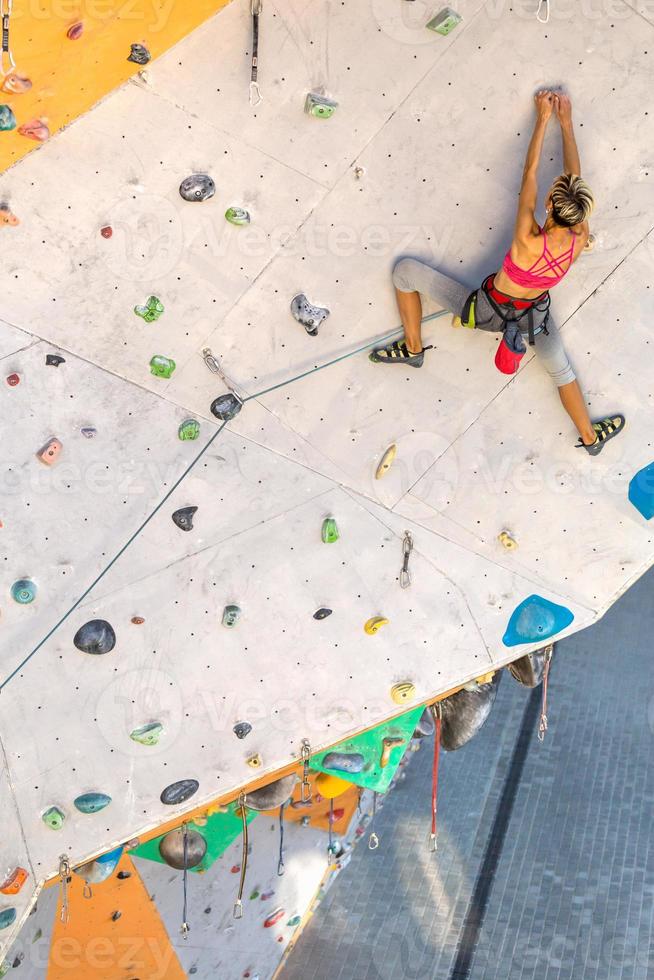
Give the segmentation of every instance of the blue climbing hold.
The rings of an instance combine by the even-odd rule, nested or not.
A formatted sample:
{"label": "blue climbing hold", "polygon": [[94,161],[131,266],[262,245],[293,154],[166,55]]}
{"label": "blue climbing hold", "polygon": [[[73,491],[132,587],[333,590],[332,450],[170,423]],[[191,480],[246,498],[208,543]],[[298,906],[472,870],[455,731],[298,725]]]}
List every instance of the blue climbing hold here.
{"label": "blue climbing hold", "polygon": [[11,594],[13,599],[20,604],[28,604],[35,600],[37,588],[34,582],[27,579],[20,579],[13,584],[11,588]]}
{"label": "blue climbing hold", "polygon": [[18,916],[15,908],[11,907],[0,911],[0,930],[7,928],[13,924]]}
{"label": "blue climbing hold", "polygon": [[646,520],[650,520],[654,515],[654,463],[652,463],[637,472],[630,482],[628,493],[628,499]]}
{"label": "blue climbing hold", "polygon": [[570,610],[563,606],[551,602],[538,595],[531,595],[516,607],[509,621],[503,640],[504,646],[514,646],[544,640],[560,632],[573,622],[574,616]]}
{"label": "blue climbing hold", "polygon": [[74,872],[84,878],[88,884],[99,884],[111,877],[123,854],[123,847],[121,846],[113,850],[102,855],[96,859],[76,868]]}
{"label": "blue climbing hold", "polygon": [[93,814],[102,810],[112,802],[111,797],[103,793],[97,792],[91,792],[77,797],[74,801],[75,807],[81,812],[85,814]]}

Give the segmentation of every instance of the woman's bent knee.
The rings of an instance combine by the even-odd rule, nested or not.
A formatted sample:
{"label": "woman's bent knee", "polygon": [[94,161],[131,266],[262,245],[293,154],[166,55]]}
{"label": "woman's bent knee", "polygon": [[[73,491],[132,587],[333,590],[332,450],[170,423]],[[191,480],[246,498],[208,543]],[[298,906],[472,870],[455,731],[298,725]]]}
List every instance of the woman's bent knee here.
{"label": "woman's bent knee", "polygon": [[422,264],[417,260],[409,258],[402,258],[396,262],[392,274],[392,280],[394,287],[403,292],[408,292],[417,291],[416,282],[416,272]]}

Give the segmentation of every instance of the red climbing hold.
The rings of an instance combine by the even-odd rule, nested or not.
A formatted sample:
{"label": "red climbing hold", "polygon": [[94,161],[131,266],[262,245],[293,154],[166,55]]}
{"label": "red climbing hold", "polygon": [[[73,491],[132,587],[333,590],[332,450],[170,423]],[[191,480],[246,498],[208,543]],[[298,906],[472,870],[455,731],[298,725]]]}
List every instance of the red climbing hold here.
{"label": "red climbing hold", "polygon": [[34,119],[20,126],[17,131],[21,135],[39,142],[44,142],[50,137],[50,131],[46,121],[43,119]]}
{"label": "red climbing hold", "polygon": [[103,238],[107,239],[111,238],[113,234],[113,230],[111,226],[105,226],[101,228],[100,232]]}
{"label": "red climbing hold", "polygon": [[235,874],[240,872],[241,868],[240,869],[240,865],[233,865],[231,869],[231,873]]}
{"label": "red climbing hold", "polygon": [[17,373],[13,373],[6,377],[6,382],[9,386],[13,387],[17,386],[20,382],[20,377]]}
{"label": "red climbing hold", "polygon": [[82,21],[78,21],[69,27],[67,31],[67,35],[68,39],[73,40],[78,40],[82,35],[84,31],[84,25]]}
{"label": "red climbing hold", "polygon": [[264,928],[269,928],[275,925],[280,919],[284,917],[285,913],[284,908],[280,907],[274,911],[265,919],[264,924]]}
{"label": "red climbing hold", "polygon": [[344,818],[345,812],[344,808],[336,808],[330,816],[330,822],[334,823]]}

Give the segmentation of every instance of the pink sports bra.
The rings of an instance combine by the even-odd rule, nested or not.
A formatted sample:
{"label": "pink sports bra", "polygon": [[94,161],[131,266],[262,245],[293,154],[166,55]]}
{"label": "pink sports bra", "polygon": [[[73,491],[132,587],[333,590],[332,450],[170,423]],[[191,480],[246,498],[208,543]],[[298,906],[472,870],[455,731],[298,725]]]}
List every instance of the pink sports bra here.
{"label": "pink sports bra", "polygon": [[543,251],[540,257],[526,270],[519,267],[513,262],[509,248],[504,259],[502,269],[512,282],[519,286],[529,289],[541,289],[546,290],[560,282],[569,270],[572,264],[575,246],[575,234],[570,230],[573,239],[569,249],[559,257],[555,257],[548,247],[546,234],[541,227],[540,231],[543,236]]}

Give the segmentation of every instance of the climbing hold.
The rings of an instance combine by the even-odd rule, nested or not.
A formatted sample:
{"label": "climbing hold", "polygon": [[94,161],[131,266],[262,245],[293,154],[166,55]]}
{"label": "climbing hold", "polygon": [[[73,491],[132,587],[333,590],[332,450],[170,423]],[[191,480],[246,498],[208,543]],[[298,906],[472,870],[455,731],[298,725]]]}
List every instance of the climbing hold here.
{"label": "climbing hold", "polygon": [[406,745],[406,739],[402,737],[387,736],[382,739],[382,752],[380,760],[380,768],[386,768],[390,762],[392,749]]}
{"label": "climbing hold", "polygon": [[106,794],[99,792],[90,792],[77,797],[74,801],[75,808],[82,813],[87,814],[94,814],[104,809],[112,802],[112,798]]}
{"label": "climbing hold", "polygon": [[106,239],[110,239],[113,235],[113,230],[111,226],[103,226],[100,230],[101,236]]}
{"label": "climbing hold", "polygon": [[247,765],[254,769],[259,769],[262,765],[262,759],[259,753],[257,753],[246,759]]}
{"label": "climbing hold", "polygon": [[393,701],[397,704],[404,704],[415,697],[415,686],[410,682],[400,682],[392,687],[390,694]]}
{"label": "climbing hold", "polygon": [[61,830],[65,820],[65,815],[61,809],[56,806],[52,806],[43,813],[41,818],[44,823],[53,830]]}
{"label": "climbing hold", "polygon": [[13,373],[8,375],[6,379],[6,383],[11,387],[17,386],[20,382],[20,377],[17,373]]}
{"label": "climbing hold", "polygon": [[179,193],[184,200],[191,202],[203,202],[213,197],[216,189],[215,184],[212,178],[206,174],[193,174],[183,180],[179,188]]}
{"label": "climbing hold", "polygon": [[461,21],[463,17],[448,7],[446,7],[427,23],[426,27],[431,30],[436,32],[444,36],[448,35]]}
{"label": "climbing hold", "polygon": [[122,880],[123,880],[127,879],[131,877],[131,872],[125,870],[121,870],[117,875],[117,879]]}
{"label": "climbing hold", "polygon": [[14,895],[19,893],[28,877],[28,871],[21,867],[16,867],[0,886],[0,893],[7,895]]}
{"label": "climbing hold", "polygon": [[530,688],[536,687],[543,681],[544,668],[547,661],[552,656],[554,649],[554,644],[549,644],[548,646],[525,655],[507,666],[507,668],[514,679],[523,686]]}
{"label": "climbing hold", "polygon": [[123,854],[123,846],[119,847],[105,854],[74,869],[75,873],[84,878],[87,884],[99,884],[107,880],[114,872]]}
{"label": "climbing hold", "polygon": [[213,401],[211,405],[211,411],[214,416],[223,421],[229,421],[239,414],[243,406],[243,402],[235,393],[231,393],[220,396]]}
{"label": "climbing hold", "polygon": [[317,336],[319,328],[324,320],[330,315],[329,309],[310,304],[305,294],[301,293],[296,295],[293,299],[290,307],[292,315],[297,321],[303,325],[307,333],[311,336]]}
{"label": "climbing hold", "polygon": [[137,616],[133,616],[130,621],[132,624],[137,625],[141,625],[145,623],[145,619],[143,617]]}
{"label": "climbing hold", "polygon": [[264,922],[264,928],[269,928],[273,926],[283,918],[286,913],[284,908],[279,907],[266,918]]}
{"label": "climbing hold", "polygon": [[321,607],[313,613],[313,618],[317,620],[322,620],[326,618],[332,614],[332,610],[325,607]]}
{"label": "climbing hold", "polygon": [[286,925],[290,927],[295,927],[300,924],[301,920],[301,915],[295,915],[289,919]]}
{"label": "climbing hold", "polygon": [[225,606],[222,617],[222,625],[227,628],[231,628],[235,627],[241,615],[241,610],[238,605],[230,604]]}
{"label": "climbing hold", "polygon": [[233,726],[233,731],[237,738],[244,739],[252,730],[252,725],[247,722],[238,722]]}
{"label": "climbing hold", "polygon": [[435,725],[433,715],[431,708],[426,708],[420,717],[413,734],[413,738],[421,738],[431,736],[435,730]]}
{"label": "climbing hold", "polygon": [[188,506],[188,507],[177,509],[172,515],[172,519],[176,526],[186,532],[193,530],[193,517],[198,510],[198,506]]}
{"label": "climbing hold", "polygon": [[63,447],[60,441],[56,438],[52,438],[36,453],[37,457],[46,465],[52,465],[56,462]]}
{"label": "climbing hold", "polygon": [[130,733],[130,738],[142,745],[150,746],[157,745],[163,732],[163,725],[158,722],[152,722],[135,729]]}
{"label": "climbing hold", "polygon": [[498,541],[508,550],[513,550],[517,549],[518,545],[516,540],[512,537],[508,531],[504,530],[498,535]]}
{"label": "climbing hold", "polygon": [[47,366],[53,366],[57,367],[61,364],[65,363],[65,358],[60,355],[56,354],[47,354],[45,362]]}
{"label": "climbing hold", "polygon": [[185,779],[176,782],[170,785],[163,790],[160,797],[161,802],[166,805],[177,805],[183,803],[193,796],[199,788],[199,782],[194,779]]}
{"label": "climbing hold", "polygon": [[362,772],[365,763],[365,759],[363,755],[359,753],[352,753],[333,751],[327,753],[322,760],[321,767],[342,772],[351,773],[358,773]]}
{"label": "climbing hold", "polygon": [[11,586],[11,596],[18,604],[28,604],[34,601],[37,591],[36,585],[33,581],[26,579],[19,579]]}
{"label": "climbing hold", "polygon": [[339,533],[335,519],[331,517],[324,519],[322,526],[321,535],[323,543],[333,543],[339,540]]}
{"label": "climbing hold", "polygon": [[594,234],[590,233],[587,240],[583,250],[585,252],[590,252],[594,249],[596,242],[596,237]]}
{"label": "climbing hold", "polygon": [[364,176],[366,172],[364,167],[360,166],[356,166],[354,169],[354,175],[356,179],[360,179]]}
{"label": "climbing hold", "polygon": [[248,211],[240,207],[233,206],[227,209],[225,213],[225,217],[227,221],[237,226],[242,226],[250,224],[250,215]]}
{"label": "climbing hold", "polygon": [[165,311],[164,307],[158,297],[150,295],[144,305],[138,305],[134,307],[135,314],[143,318],[145,322],[149,323],[157,321]]}
{"label": "climbing hold", "polygon": [[389,623],[388,619],[380,616],[376,616],[369,619],[364,625],[364,631],[369,635],[373,635],[377,633],[381,627]]}
{"label": "climbing hold", "polygon": [[50,131],[45,119],[34,119],[20,126],[17,131],[21,135],[39,142],[44,142],[50,137]]}
{"label": "climbing hold", "polygon": [[315,789],[324,799],[329,800],[334,799],[350,789],[353,784],[337,776],[320,772],[316,778],[315,783]]}
{"label": "climbing hold", "polygon": [[531,595],[517,606],[510,618],[503,640],[504,646],[513,646],[547,639],[563,630],[573,622],[574,616],[568,608],[554,603],[537,595]]}
{"label": "climbing hold", "polygon": [[628,499],[632,504],[646,520],[650,520],[654,515],[654,463],[650,463],[645,467],[640,469],[630,481],[628,491]]}
{"label": "climbing hold", "polygon": [[0,931],[11,926],[16,921],[17,915],[16,909],[12,907],[13,908],[7,908],[0,911]]}
{"label": "climbing hold", "polygon": [[151,61],[151,54],[145,45],[138,43],[133,43],[131,46],[131,52],[127,59],[129,61],[139,65],[144,65]]}
{"label": "climbing hold", "polygon": [[501,672],[497,671],[490,683],[479,685],[473,684],[470,689],[465,688],[438,703],[441,716],[441,746],[448,751],[453,751],[463,746],[477,733],[488,718],[497,694],[497,690],[501,677]]}
{"label": "climbing hold", "polygon": [[290,800],[297,779],[296,774],[292,773],[265,786],[246,794],[245,806],[258,812],[276,809]]}
{"label": "climbing hold", "polygon": [[28,91],[32,88],[32,83],[29,78],[18,73],[13,72],[5,77],[1,87],[3,92],[11,94],[22,94]]}
{"label": "climbing hold", "polygon": [[0,131],[10,131],[15,129],[17,124],[15,116],[10,106],[5,104],[0,105]]}
{"label": "climbing hold", "polygon": [[122,912],[118,910],[116,910],[112,912],[111,916],[111,920],[115,922],[119,920],[122,916]]}
{"label": "climbing hold", "polygon": [[84,32],[84,24],[82,21],[78,21],[69,27],[66,33],[67,38],[74,41],[80,39]]}
{"label": "climbing hold", "polygon": [[151,373],[155,376],[168,379],[171,377],[176,367],[176,362],[172,359],[162,355],[155,355],[151,358],[150,365]]}
{"label": "climbing hold", "polygon": [[332,117],[338,105],[338,103],[322,95],[311,92],[306,95],[304,112],[316,118],[326,119]]}
{"label": "climbing hold", "polygon": [[178,436],[181,441],[192,441],[198,439],[200,432],[200,423],[194,419],[185,419],[180,425],[178,431]]}
{"label": "climbing hold", "polygon": [[0,225],[8,225],[14,227],[20,225],[20,219],[16,216],[5,206],[0,205]]}
{"label": "climbing hold", "polygon": [[94,438],[97,434],[97,429],[93,427],[87,426],[88,427],[83,427],[79,430],[84,438],[89,439]]}
{"label": "climbing hold", "polygon": [[159,844],[159,853],[166,864],[177,870],[186,870],[194,868],[201,864],[207,852],[207,841],[197,830],[178,828],[163,836]]}
{"label": "climbing hold", "polygon": [[106,620],[99,619],[89,621],[79,628],[72,641],[77,649],[88,654],[99,655],[109,653],[114,649],[116,642],[116,635],[112,626]]}
{"label": "climbing hold", "polygon": [[395,444],[391,444],[384,453],[377,467],[375,474],[375,478],[378,479],[382,478],[389,470],[396,456],[397,451],[397,447]]}

